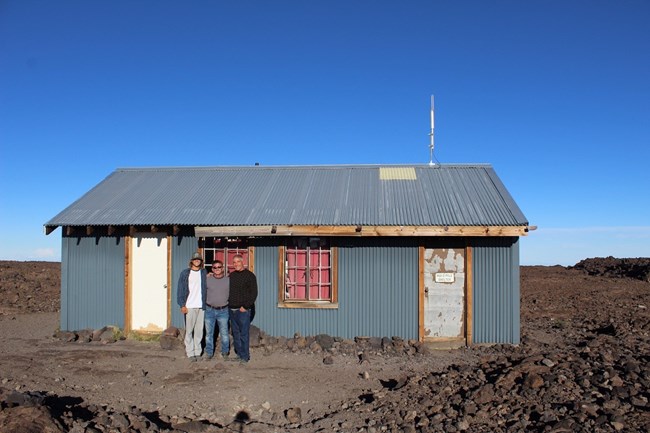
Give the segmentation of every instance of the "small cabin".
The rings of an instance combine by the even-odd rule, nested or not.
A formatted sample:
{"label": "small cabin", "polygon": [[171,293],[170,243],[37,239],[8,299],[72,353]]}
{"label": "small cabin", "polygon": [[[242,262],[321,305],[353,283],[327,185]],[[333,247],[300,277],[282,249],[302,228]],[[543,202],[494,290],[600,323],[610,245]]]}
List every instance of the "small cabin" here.
{"label": "small cabin", "polygon": [[396,336],[426,342],[465,345],[480,343],[520,343],[519,238],[529,232],[528,222],[490,164],[465,165],[375,165],[119,168],[44,225],[48,235],[60,226],[62,239],[61,330],[74,330],[115,325],[128,331],[159,332],[171,325],[184,328],[183,317],[175,303],[177,278],[194,252],[201,252],[208,270],[214,260],[221,259],[230,268],[234,254],[243,254],[247,267],[257,275],[259,290],[254,323],[269,336],[282,336],[327,334],[344,338]]}

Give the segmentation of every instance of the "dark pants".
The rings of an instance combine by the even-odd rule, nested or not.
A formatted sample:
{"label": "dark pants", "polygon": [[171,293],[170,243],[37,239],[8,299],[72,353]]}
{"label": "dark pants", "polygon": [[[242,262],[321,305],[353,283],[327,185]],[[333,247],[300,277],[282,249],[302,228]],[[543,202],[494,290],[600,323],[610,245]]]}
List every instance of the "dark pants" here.
{"label": "dark pants", "polygon": [[230,318],[233,337],[233,342],[235,351],[239,358],[245,361],[249,361],[250,357],[249,346],[249,337],[250,321],[251,315],[250,310],[243,312],[236,310],[230,309]]}

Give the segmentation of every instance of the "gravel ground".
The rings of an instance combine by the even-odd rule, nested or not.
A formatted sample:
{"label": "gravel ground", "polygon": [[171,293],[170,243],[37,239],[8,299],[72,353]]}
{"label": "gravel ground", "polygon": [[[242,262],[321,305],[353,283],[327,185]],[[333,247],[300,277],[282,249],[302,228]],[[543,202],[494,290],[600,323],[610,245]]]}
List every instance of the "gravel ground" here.
{"label": "gravel ground", "polygon": [[[518,346],[475,347],[450,351],[404,350],[368,350],[323,350],[317,345],[253,349],[251,363],[245,366],[221,360],[191,363],[185,358],[182,349],[162,350],[159,343],[127,339],[114,342],[69,342],[53,337],[57,326],[58,285],[57,264],[0,262],[0,358],[0,431],[140,432],[151,431],[329,432],[528,431],[650,431],[649,381],[650,282],[611,270],[613,258],[601,259],[609,271],[597,272],[598,259],[590,259],[588,269],[556,267],[522,267],[522,343]],[[635,262],[634,273],[645,276]],[[50,287],[45,281],[57,281]]]}

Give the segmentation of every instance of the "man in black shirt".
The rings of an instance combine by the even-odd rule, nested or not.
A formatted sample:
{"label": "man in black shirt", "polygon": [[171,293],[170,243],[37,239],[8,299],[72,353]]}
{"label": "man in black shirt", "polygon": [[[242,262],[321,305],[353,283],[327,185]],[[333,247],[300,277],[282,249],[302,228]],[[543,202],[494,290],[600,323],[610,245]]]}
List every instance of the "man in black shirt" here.
{"label": "man in black shirt", "polygon": [[242,255],[236,254],[233,259],[233,264],[234,270],[230,274],[230,291],[229,296],[230,318],[233,337],[234,348],[240,362],[245,363],[250,360],[249,341],[249,335],[251,316],[251,311],[254,307],[258,292],[256,277],[252,272],[244,268],[243,259]]}

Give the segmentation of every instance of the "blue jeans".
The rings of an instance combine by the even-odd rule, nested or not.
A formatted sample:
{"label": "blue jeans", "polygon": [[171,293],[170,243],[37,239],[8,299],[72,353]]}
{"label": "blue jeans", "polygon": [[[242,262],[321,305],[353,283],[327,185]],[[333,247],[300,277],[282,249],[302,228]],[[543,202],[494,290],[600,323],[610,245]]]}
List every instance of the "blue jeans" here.
{"label": "blue jeans", "polygon": [[250,361],[249,342],[250,316],[250,310],[243,312],[236,310],[230,309],[230,315],[235,351],[239,358],[245,361]]}
{"label": "blue jeans", "polygon": [[215,309],[208,306],[205,311],[206,344],[205,351],[208,357],[212,357],[214,354],[215,326],[215,322],[218,323],[218,333],[221,339],[221,354],[228,354],[230,350],[230,346],[228,329],[229,313],[229,308],[225,308],[220,310]]}

